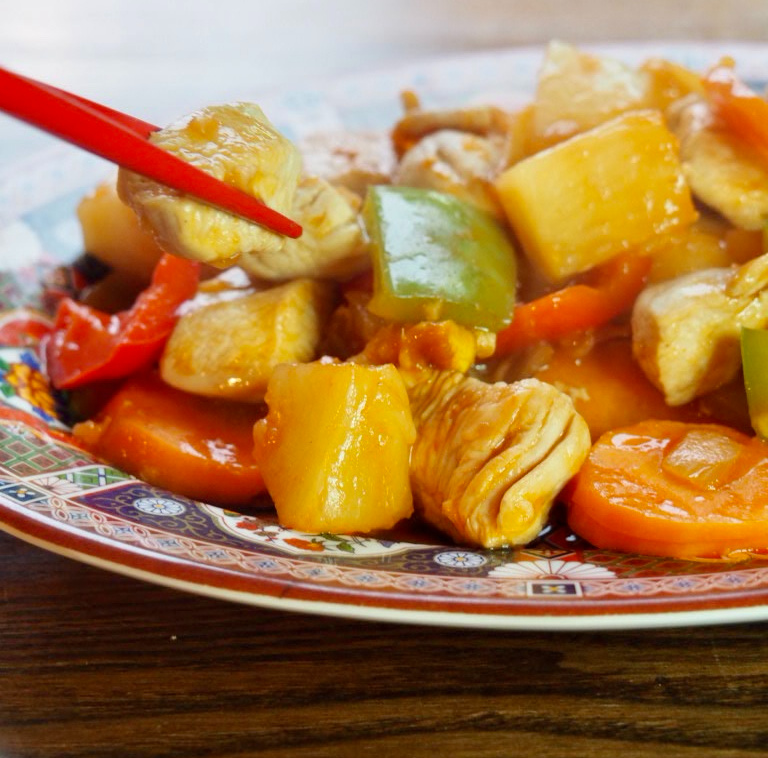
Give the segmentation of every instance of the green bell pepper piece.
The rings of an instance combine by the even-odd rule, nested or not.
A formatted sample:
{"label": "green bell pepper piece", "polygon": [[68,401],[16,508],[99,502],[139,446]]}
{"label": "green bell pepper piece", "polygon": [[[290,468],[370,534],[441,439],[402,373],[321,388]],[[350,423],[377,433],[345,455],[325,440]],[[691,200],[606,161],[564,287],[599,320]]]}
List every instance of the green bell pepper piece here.
{"label": "green bell pepper piece", "polygon": [[768,329],[741,328],[741,350],[744,380],[751,423],[757,435],[763,439],[768,440]]}
{"label": "green bell pepper piece", "polygon": [[466,326],[498,331],[511,321],[516,295],[517,273],[516,251],[505,231],[495,219],[472,205],[451,195],[431,190],[383,185],[369,188],[363,210],[363,216],[371,245],[374,284],[373,295],[368,307],[372,313],[394,321],[407,322],[451,320]]}

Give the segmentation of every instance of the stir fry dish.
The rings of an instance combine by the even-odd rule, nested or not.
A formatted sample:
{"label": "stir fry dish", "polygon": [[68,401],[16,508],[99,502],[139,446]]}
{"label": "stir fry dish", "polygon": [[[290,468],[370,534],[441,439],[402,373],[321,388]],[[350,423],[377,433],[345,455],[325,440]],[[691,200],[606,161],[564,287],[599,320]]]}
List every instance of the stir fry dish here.
{"label": "stir fry dish", "polygon": [[555,41],[547,47],[530,102],[516,110],[496,104],[434,110],[413,92],[402,93],[402,116],[381,131],[315,135],[294,144],[280,133],[256,104],[209,106],[153,134],[151,140],[301,223],[302,237],[290,240],[123,169],[80,201],[79,216],[90,269],[99,273],[57,304],[54,327],[42,346],[50,381],[67,395],[77,421],[72,432],[80,445],[131,474],[185,496],[236,509],[268,497],[285,527],[311,532],[372,534],[416,518],[462,546],[496,548],[525,545],[539,535],[559,502],[573,531],[598,548],[691,559],[735,560],[768,552],[768,99],[740,79],[736,61],[724,58],[701,72],[658,58],[633,66]]}

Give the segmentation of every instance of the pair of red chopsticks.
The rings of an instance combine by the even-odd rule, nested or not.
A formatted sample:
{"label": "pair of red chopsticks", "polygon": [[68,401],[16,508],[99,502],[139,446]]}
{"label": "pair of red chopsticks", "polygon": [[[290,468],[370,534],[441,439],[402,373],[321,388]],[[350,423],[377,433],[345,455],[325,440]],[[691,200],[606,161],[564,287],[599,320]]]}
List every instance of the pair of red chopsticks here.
{"label": "pair of red chopsticks", "polygon": [[119,165],[222,209],[261,225],[279,234],[294,238],[301,235],[301,226],[248,194],[219,180],[151,143],[147,138],[158,127],[89,100],[12,72],[0,67],[0,110]]}

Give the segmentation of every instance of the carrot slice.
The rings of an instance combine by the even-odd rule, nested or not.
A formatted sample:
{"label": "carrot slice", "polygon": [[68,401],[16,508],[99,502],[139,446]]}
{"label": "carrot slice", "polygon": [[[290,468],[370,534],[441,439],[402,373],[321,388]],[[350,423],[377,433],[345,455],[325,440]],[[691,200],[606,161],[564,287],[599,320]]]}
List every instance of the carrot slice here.
{"label": "carrot slice", "polygon": [[634,300],[644,286],[651,266],[650,258],[626,253],[592,270],[585,282],[571,285],[515,307],[512,323],[497,334],[496,355],[501,356],[543,340],[554,340],[576,332],[601,326],[631,307]]}
{"label": "carrot slice", "polygon": [[128,379],[93,420],[76,425],[74,433],[84,446],[117,467],[152,484],[191,498],[222,505],[246,504],[266,488],[253,455],[253,425],[265,412],[264,407],[195,396],[168,386],[154,373],[144,373]]}
{"label": "carrot slice", "polygon": [[768,547],[768,444],[722,425],[689,423],[667,420],[650,420],[604,434],[593,447],[587,460],[563,494],[568,507],[568,521],[573,530],[598,548],[681,558],[738,558],[745,552],[765,552]]}
{"label": "carrot slice", "polygon": [[535,377],[556,386],[572,397],[576,411],[587,421],[593,441],[598,439],[605,432],[650,418],[661,418],[682,421],[700,421],[702,415],[695,403],[673,408],[667,405],[662,394],[648,379],[632,355],[631,339],[617,338],[598,342],[586,355],[563,344],[558,344],[544,366],[532,372]]}

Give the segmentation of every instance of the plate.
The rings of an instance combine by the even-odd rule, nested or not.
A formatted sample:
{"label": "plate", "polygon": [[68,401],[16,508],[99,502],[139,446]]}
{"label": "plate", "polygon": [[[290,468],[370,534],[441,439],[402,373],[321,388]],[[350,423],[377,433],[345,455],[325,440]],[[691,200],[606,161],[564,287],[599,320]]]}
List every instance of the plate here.
{"label": "plate", "polygon": [[[491,551],[466,549],[419,535],[386,539],[307,534],[281,528],[268,511],[232,512],[178,496],[151,486],[93,458],[74,446],[57,414],[60,400],[50,391],[31,343],[45,321],[29,320],[29,311],[10,310],[0,320],[0,404],[0,527],[36,545],[97,566],[148,581],[225,600],[278,609],[382,621],[486,628],[559,630],[637,628],[768,620],[768,561],[753,560],[737,564],[689,562],[595,550],[557,523],[526,548]],[[345,78],[322,87],[260,100],[265,112],[294,140],[316,130],[382,127],[399,115],[399,94],[405,87],[417,90],[425,104],[436,107],[475,101],[509,105],[529,98],[542,52],[540,48],[504,50],[424,62],[414,66]],[[5,310],[38,305],[40,268],[73,258],[82,246],[74,212],[78,199],[104,176],[109,167],[89,156],[63,146],[0,171],[0,305]],[[722,44],[607,45],[596,48],[634,64],[656,54],[702,70],[725,54],[735,56],[741,73],[754,83],[768,79],[765,45]]]}

